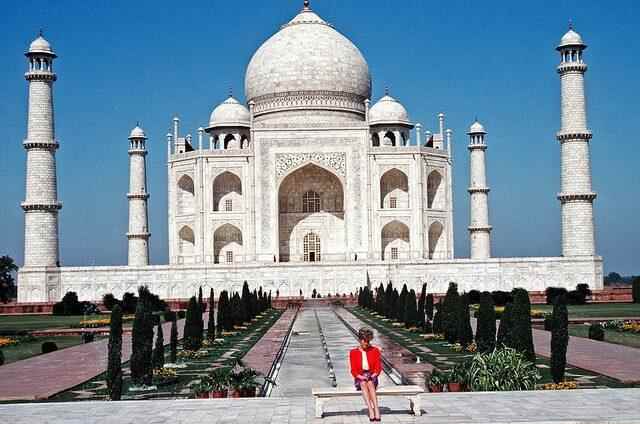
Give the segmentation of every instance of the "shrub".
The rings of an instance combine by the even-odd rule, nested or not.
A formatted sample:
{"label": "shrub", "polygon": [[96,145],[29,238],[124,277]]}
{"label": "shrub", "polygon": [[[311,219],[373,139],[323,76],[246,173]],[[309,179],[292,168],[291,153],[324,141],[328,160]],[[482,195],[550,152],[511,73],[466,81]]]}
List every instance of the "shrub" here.
{"label": "shrub", "polygon": [[1,349],[0,352],[0,366],[4,365],[5,361],[5,358],[3,353]]}
{"label": "shrub", "polygon": [[459,303],[459,296],[456,283],[450,282],[449,286],[442,305],[442,324],[445,337],[449,343],[454,343],[458,340],[458,336],[457,332],[458,328],[458,315],[456,313]]}
{"label": "shrub", "polygon": [[545,290],[546,302],[547,304],[552,305],[553,305],[555,300],[557,296],[563,295],[567,296],[568,292],[566,288],[558,287],[547,287]]}
{"label": "shrub", "polygon": [[164,367],[164,343],[163,332],[161,323],[158,323],[157,327],[155,347],[152,354],[152,365],[153,369],[160,369]]}
{"label": "shrub", "polygon": [[589,339],[591,339],[599,341],[604,341],[605,335],[605,333],[603,327],[598,323],[591,323],[589,327],[588,334]]}
{"label": "shrub", "polygon": [[183,333],[184,337],[183,345],[185,350],[196,351],[200,349],[202,345],[202,333],[200,325],[200,317],[201,315],[200,308],[195,296],[190,299],[186,315]]}
{"label": "shrub", "polygon": [[215,310],[214,297],[214,293],[213,288],[210,289],[209,302],[208,320],[207,331],[207,340],[212,343],[215,339],[215,318],[214,314]]}
{"label": "shrub", "polygon": [[171,322],[170,348],[170,363],[176,363],[177,355],[178,333],[177,326],[176,317],[174,316]]}
{"label": "shrub", "polygon": [[475,290],[470,290],[468,293],[469,300],[469,304],[479,304],[481,300],[481,293],[477,290],[473,289]]}
{"label": "shrub", "polygon": [[483,292],[480,296],[480,303],[478,312],[477,329],[475,338],[477,347],[479,352],[490,352],[494,350],[496,345],[496,318],[495,309],[492,296],[489,292]]}
{"label": "shrub", "polygon": [[42,355],[43,354],[45,354],[59,350],[56,344],[57,343],[50,341],[49,341],[42,343],[41,348]]}
{"label": "shrub", "polygon": [[535,362],[535,356],[532,333],[531,320],[531,309],[528,292],[522,288],[515,288],[513,292],[514,301],[511,319],[512,319],[512,329],[509,341],[508,346],[513,348],[517,351],[523,353],[526,359]]}
{"label": "shrub", "polygon": [[184,310],[178,310],[177,313],[178,319],[185,319],[186,317],[186,311]]}
{"label": "shrub", "polygon": [[633,279],[632,284],[632,298],[634,303],[640,303],[640,276],[638,276]]}
{"label": "shrub", "polygon": [[65,294],[60,302],[57,302],[53,307],[53,315],[80,315],[84,312],[82,303],[78,301],[78,297],[76,293],[72,291]]}
{"label": "shrub", "polygon": [[134,293],[126,292],[123,296],[121,304],[123,314],[132,314],[136,312],[137,305],[138,299]]}
{"label": "shrub", "polygon": [[149,290],[145,287],[140,287],[138,291],[139,297],[137,304],[136,309],[132,332],[132,352],[130,362],[131,378],[135,384],[150,385],[152,380],[152,362],[153,340],[153,332],[154,320],[149,302]]}
{"label": "shrub", "polygon": [[470,322],[470,316],[468,298],[468,294],[464,294],[461,296],[459,296],[458,303],[457,314],[458,318],[457,321],[458,325],[457,334],[457,341],[464,347],[466,347],[473,342],[473,333]]}
{"label": "shrub", "polygon": [[435,305],[435,314],[433,320],[433,325],[432,327],[433,333],[438,334],[442,334],[443,332],[442,317],[442,304],[440,301],[439,303]]}
{"label": "shrub", "polygon": [[434,299],[433,294],[429,293],[426,297],[425,306],[425,312],[427,317],[430,322],[434,319]]}
{"label": "shrub", "polygon": [[467,365],[467,379],[466,384],[473,391],[499,391],[534,390],[536,383],[541,377],[535,365],[515,350],[510,348],[501,348],[488,353],[482,353],[474,355]]}
{"label": "shrub", "polygon": [[94,341],[95,340],[95,336],[94,333],[88,332],[83,332],[81,336],[82,338],[82,342],[86,344],[86,343],[90,343]]}
{"label": "shrub", "polygon": [[495,291],[491,292],[495,306],[505,306],[509,303],[513,303],[513,297],[512,293],[508,292],[500,291]]}
{"label": "shrub", "polygon": [[512,330],[512,321],[511,317],[513,308],[512,303],[507,303],[504,309],[500,318],[500,323],[498,328],[497,335],[496,343],[498,347],[509,346],[510,342],[510,338]]}
{"label": "shrub", "polygon": [[404,315],[403,319],[406,328],[412,327],[417,325],[417,317],[416,294],[413,288],[405,297]]}
{"label": "shrub", "polygon": [[566,355],[569,338],[568,329],[568,314],[566,305],[565,296],[561,295],[555,298],[552,316],[551,345],[551,354],[550,365],[552,378],[555,384],[563,381],[566,367]]}
{"label": "shrub", "polygon": [[121,361],[122,339],[122,309],[119,304],[115,304],[112,310],[110,324],[110,331],[108,347],[107,389],[111,400],[120,400],[122,391],[122,370]]}
{"label": "shrub", "polygon": [[108,293],[104,295],[103,294],[102,302],[104,306],[107,310],[112,311],[115,305],[121,303],[115,297],[112,293]]}
{"label": "shrub", "polygon": [[552,316],[550,315],[545,315],[544,320],[544,330],[548,331],[552,331],[552,322],[553,324]]}
{"label": "shrub", "polygon": [[[426,295],[426,283],[423,284],[418,304],[417,315],[417,325],[424,330],[426,321],[425,320]],[[381,284],[382,292],[385,292],[382,286]]]}

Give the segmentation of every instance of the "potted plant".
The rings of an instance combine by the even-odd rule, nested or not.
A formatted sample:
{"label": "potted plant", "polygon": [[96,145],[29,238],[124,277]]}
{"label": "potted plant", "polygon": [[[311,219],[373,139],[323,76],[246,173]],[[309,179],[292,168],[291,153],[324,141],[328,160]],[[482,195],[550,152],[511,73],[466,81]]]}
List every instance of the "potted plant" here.
{"label": "potted plant", "polygon": [[466,381],[466,368],[463,363],[458,363],[451,368],[449,372],[448,378],[447,389],[450,392],[458,392],[463,391],[463,387]]}
{"label": "potted plant", "polygon": [[241,369],[235,370],[230,374],[231,397],[255,397],[256,392],[256,388],[260,386],[260,384],[257,380],[258,373],[254,370],[250,368],[243,368]]}
{"label": "potted plant", "polygon": [[192,386],[194,393],[196,399],[209,399],[209,394],[211,390],[211,384],[208,377],[203,377],[200,382]]}
{"label": "potted plant", "polygon": [[443,392],[443,385],[447,383],[447,379],[448,375],[445,373],[443,373],[437,369],[434,369],[427,381],[427,386],[430,392]]}
{"label": "potted plant", "polygon": [[210,398],[226,398],[228,395],[228,389],[230,381],[231,373],[231,369],[224,367],[222,368],[218,368],[214,370],[210,373],[209,379],[211,386]]}

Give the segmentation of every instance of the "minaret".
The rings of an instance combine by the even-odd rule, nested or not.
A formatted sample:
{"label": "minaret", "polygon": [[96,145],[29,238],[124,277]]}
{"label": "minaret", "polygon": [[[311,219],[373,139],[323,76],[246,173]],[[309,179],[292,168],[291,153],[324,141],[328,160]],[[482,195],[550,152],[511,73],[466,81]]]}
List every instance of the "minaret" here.
{"label": "minaret", "polygon": [[485,259],[491,257],[491,250],[490,235],[492,227],[489,225],[488,202],[488,194],[490,190],[486,181],[486,169],[485,152],[487,148],[485,140],[486,132],[483,126],[476,120],[471,126],[468,133],[470,140],[468,147],[470,154],[470,184],[468,191],[470,194],[470,224],[468,228],[470,235],[470,257],[473,259]]}
{"label": "minaret", "polygon": [[57,77],[53,70],[53,60],[57,57],[50,45],[41,34],[30,45],[29,50],[25,54],[28,60],[28,70],[24,75],[29,84],[28,117],[27,136],[23,143],[27,153],[26,176],[26,196],[21,205],[25,213],[24,267],[59,266],[58,223],[58,212],[62,207],[57,196],[57,178],[55,153],[59,145],[55,137],[53,99],[52,89]]}
{"label": "minaret", "polygon": [[129,203],[129,226],[127,235],[128,241],[128,266],[144,266],[149,265],[149,253],[148,240],[150,236],[148,223],[147,202],[149,195],[147,191],[146,176],[146,137],[144,131],[137,125],[131,132],[129,138],[129,148],[128,153],[129,155],[130,173],[129,193],[127,195]]}
{"label": "minaret", "polygon": [[589,144],[592,134],[587,127],[586,106],[584,84],[584,74],[588,67],[583,61],[583,51],[587,47],[583,42],[581,36],[570,27],[569,31],[563,36],[557,49],[561,56],[561,62],[557,69],[561,83],[561,130],[556,134],[561,147],[561,190],[557,196],[561,203],[562,219],[562,255],[566,257],[595,255],[595,246],[593,212],[593,204],[596,194],[592,189]]}

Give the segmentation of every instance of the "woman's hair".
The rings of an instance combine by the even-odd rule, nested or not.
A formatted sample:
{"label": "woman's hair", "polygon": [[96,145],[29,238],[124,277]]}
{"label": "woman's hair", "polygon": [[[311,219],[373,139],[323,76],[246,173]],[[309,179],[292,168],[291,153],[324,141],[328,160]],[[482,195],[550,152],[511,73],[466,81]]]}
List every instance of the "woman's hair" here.
{"label": "woman's hair", "polygon": [[372,330],[366,327],[363,327],[358,330],[358,340],[365,340],[369,343],[373,338],[373,334]]}

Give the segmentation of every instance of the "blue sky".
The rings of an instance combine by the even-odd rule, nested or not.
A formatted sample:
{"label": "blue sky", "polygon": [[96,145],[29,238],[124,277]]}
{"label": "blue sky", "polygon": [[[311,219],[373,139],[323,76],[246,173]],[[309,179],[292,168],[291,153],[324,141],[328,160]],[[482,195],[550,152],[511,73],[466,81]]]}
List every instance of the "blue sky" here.
{"label": "blue sky", "polygon": [[[436,113],[444,111],[455,136],[454,215],[456,257],[468,256],[468,158],[466,130],[476,114],[488,130],[488,171],[494,256],[554,256],[560,254],[560,208],[555,196],[559,188],[559,146],[554,136],[559,126],[559,83],[555,68],[559,59],[554,49],[570,18],[589,46],[586,52],[589,124],[593,132],[592,149],[593,184],[598,196],[595,204],[597,252],[605,258],[605,272],[640,273],[637,243],[639,239],[640,181],[637,171],[637,117],[640,110],[640,41],[637,31],[640,3],[630,0],[612,2],[558,1],[519,2],[509,1],[381,1],[312,0],[312,8],[360,47],[371,68],[375,101],[387,87],[407,108],[413,120],[432,130],[437,126]],[[152,263],[167,263],[166,172],[165,139],[173,114],[179,113],[184,130],[193,132],[206,122],[213,106],[224,100],[230,87],[242,98],[245,66],[259,45],[300,10],[303,0],[158,2],[23,1],[4,4],[0,20],[0,84],[3,139],[0,148],[0,254],[10,254],[22,265],[23,215],[25,152],[21,145],[26,133],[25,49],[41,27],[57,53],[55,96],[56,130],[61,147],[58,151],[59,195],[64,204],[60,217],[61,262],[66,265],[126,264],[127,191],[128,179],[127,134],[139,119],[147,132]]]}

